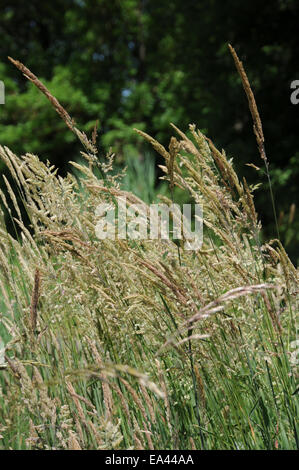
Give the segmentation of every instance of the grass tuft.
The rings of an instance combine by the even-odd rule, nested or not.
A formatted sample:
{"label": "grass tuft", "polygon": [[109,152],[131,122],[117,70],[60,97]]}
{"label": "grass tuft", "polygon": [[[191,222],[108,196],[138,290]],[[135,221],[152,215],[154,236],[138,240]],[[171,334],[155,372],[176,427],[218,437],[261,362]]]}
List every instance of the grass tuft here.
{"label": "grass tuft", "polygon": [[[149,209],[148,203],[122,188],[123,174],[117,175],[113,168],[113,154],[99,160],[96,147],[96,126],[90,140],[74,127],[72,119],[39,80],[22,63],[11,61],[46,95],[59,114],[84,145],[85,163],[73,163],[78,175],[58,176],[56,169],[32,154],[18,156],[5,147],[0,147],[0,157],[10,171],[16,190],[8,183],[9,202],[3,192],[0,196],[19,232],[15,238],[7,231],[2,211],[0,215],[0,282],[1,298],[0,335],[2,339],[0,355],[0,449],[298,449],[298,273],[278,239],[262,244],[260,222],[254,206],[253,189],[238,178],[231,161],[192,124],[186,134],[172,125],[175,135],[170,138],[169,151],[146,133],[137,131],[165,160],[163,178],[169,182],[170,198],[163,196],[163,203],[172,204],[177,190],[184,191],[187,199],[203,206],[204,237],[202,248],[194,252],[185,250],[170,240],[99,240],[94,232],[99,215],[95,209],[102,203],[113,204],[116,196],[125,195],[129,203],[142,203],[145,210]],[[257,136],[262,141],[261,127],[250,89],[246,84]],[[31,225],[25,226],[18,204],[19,198],[26,210]],[[243,70],[234,54],[235,62],[243,74]]]}

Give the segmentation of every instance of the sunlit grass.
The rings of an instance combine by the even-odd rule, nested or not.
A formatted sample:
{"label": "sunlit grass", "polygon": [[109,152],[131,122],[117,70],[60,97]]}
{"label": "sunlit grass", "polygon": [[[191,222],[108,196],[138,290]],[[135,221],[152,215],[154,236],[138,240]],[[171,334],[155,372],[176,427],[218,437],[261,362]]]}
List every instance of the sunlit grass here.
{"label": "sunlit grass", "polygon": [[[115,174],[112,154],[105,159],[97,155],[96,144],[78,131],[58,103],[59,113],[84,144],[86,164],[76,162],[77,176],[58,177],[55,169],[43,163],[34,155],[19,157],[0,146],[0,155],[14,179],[18,200],[9,186],[7,196],[2,195],[3,208],[9,214],[13,205],[18,236],[9,235],[2,216],[0,231],[0,276],[1,302],[0,332],[5,348],[0,367],[0,449],[298,449],[298,359],[296,355],[298,320],[298,273],[278,240],[260,244],[261,227],[253,203],[253,189],[239,180],[230,161],[192,125],[187,135],[173,126],[176,133],[167,149],[146,134],[140,133],[166,161],[161,167],[171,191],[162,201],[170,204],[175,196],[175,187],[186,194],[186,198],[202,205],[204,213],[204,240],[201,250],[187,251],[179,244],[157,240],[98,240],[95,233],[96,207],[103,202],[113,203],[115,197],[122,194],[132,175],[123,184],[124,176]],[[30,228],[22,222],[22,204],[30,220]],[[133,174],[140,178],[140,168],[136,166]],[[127,192],[133,202],[136,194]]]}

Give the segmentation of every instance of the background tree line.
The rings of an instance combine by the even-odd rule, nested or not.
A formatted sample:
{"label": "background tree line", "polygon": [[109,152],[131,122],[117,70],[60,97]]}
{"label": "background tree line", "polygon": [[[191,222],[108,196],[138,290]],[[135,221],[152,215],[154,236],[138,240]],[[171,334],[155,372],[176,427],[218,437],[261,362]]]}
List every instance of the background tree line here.
{"label": "background tree line", "polygon": [[[233,158],[240,177],[245,176],[250,184],[264,182],[263,189],[256,192],[256,204],[267,236],[275,237],[274,222],[266,179],[256,145],[246,98],[227,46],[230,41],[244,63],[256,97],[262,119],[282,239],[294,262],[298,259],[299,219],[293,219],[294,204],[298,205],[297,185],[299,172],[298,125],[299,107],[290,103],[290,83],[299,77],[298,1],[294,0],[250,1],[228,0],[224,2],[213,0],[167,0],[54,0],[50,2],[1,0],[0,38],[0,78],[6,86],[6,103],[0,107],[0,143],[9,147],[16,153],[33,152],[57,165],[62,173],[66,171],[66,163],[79,153],[80,146],[45,99],[7,60],[8,55],[22,62],[43,81],[74,118],[81,129],[90,134],[97,118],[100,125],[100,156],[110,147],[118,154],[118,165],[128,164],[141,177],[134,180],[136,185],[146,186],[149,174],[153,179],[153,192],[158,183],[158,174],[144,156],[150,151],[133,132],[133,126],[145,130],[167,146],[171,134],[169,123],[173,122],[184,130],[193,122]],[[259,172],[245,164],[252,163],[262,168]]]}

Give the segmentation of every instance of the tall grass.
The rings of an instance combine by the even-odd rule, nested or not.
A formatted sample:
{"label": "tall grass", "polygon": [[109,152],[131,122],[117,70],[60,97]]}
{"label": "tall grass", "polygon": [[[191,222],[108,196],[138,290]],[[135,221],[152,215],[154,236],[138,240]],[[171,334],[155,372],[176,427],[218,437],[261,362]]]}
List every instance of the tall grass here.
{"label": "tall grass", "polygon": [[[174,133],[168,149],[143,132],[138,131],[166,161],[161,167],[172,190],[177,187],[196,203],[202,204],[204,212],[204,239],[202,248],[196,252],[186,251],[171,241],[147,240],[98,240],[95,234],[96,208],[102,202],[113,203],[115,196],[126,194],[130,203],[138,200],[135,195],[122,189],[122,175],[114,175],[112,154],[103,159],[98,157],[95,139],[90,140],[76,128],[68,114],[34,75],[19,62],[14,63],[45,93],[69,127],[79,137],[85,148],[82,154],[87,164],[71,163],[81,174],[76,178],[71,172],[64,178],[58,176],[55,168],[42,162],[34,155],[15,156],[7,147],[0,147],[0,155],[14,179],[14,190],[6,179],[9,198],[1,193],[3,207],[12,217],[19,234],[16,238],[8,233],[2,211],[0,234],[0,275],[1,301],[0,334],[5,345],[0,368],[0,449],[295,449],[299,447],[298,428],[298,300],[298,274],[278,239],[262,245],[260,239],[260,223],[254,207],[252,188],[238,178],[231,161],[192,124],[187,135],[172,125]],[[24,206],[30,220],[30,228],[23,222],[20,204]],[[172,203],[165,195],[162,202]]]}

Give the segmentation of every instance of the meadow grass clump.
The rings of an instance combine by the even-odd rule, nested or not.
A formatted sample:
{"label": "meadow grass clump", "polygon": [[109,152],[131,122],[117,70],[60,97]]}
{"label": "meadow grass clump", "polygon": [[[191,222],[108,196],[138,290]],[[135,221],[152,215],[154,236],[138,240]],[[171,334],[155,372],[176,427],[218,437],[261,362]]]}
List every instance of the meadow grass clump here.
{"label": "meadow grass clump", "polygon": [[[14,238],[6,229],[3,210],[0,217],[0,278],[1,300],[0,335],[3,339],[0,370],[0,449],[294,449],[298,448],[298,272],[292,264],[279,240],[261,244],[259,219],[254,206],[253,189],[239,179],[230,160],[192,124],[187,135],[173,125],[174,134],[167,149],[144,132],[136,130],[166,161],[161,167],[169,184],[171,197],[163,197],[163,202],[171,204],[175,187],[186,192],[191,200],[202,205],[204,213],[204,238],[201,250],[187,251],[172,241],[148,240],[99,240],[95,233],[97,206],[103,202],[113,204],[116,196],[126,195],[128,202],[140,202],[136,195],[122,189],[122,177],[113,171],[113,155],[109,154],[105,160],[98,158],[94,132],[91,140],[77,130],[71,118],[39,80],[23,64],[13,61],[24,74],[44,92],[69,127],[82,140],[86,164],[70,163],[80,172],[76,178],[71,172],[63,179],[54,167],[30,153],[19,157],[5,147],[0,147],[0,155],[14,179],[14,190],[7,179],[7,196],[1,192],[2,207],[10,214],[19,236]],[[25,207],[30,224],[23,222],[21,204]]]}

